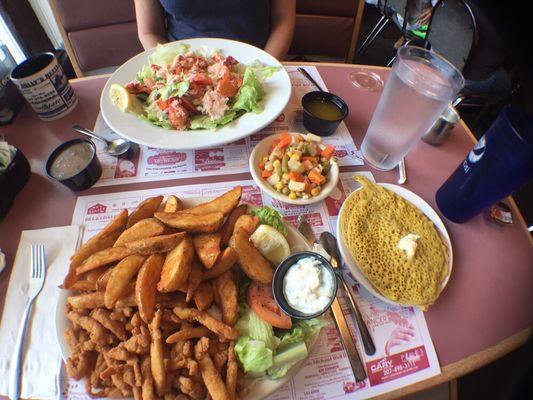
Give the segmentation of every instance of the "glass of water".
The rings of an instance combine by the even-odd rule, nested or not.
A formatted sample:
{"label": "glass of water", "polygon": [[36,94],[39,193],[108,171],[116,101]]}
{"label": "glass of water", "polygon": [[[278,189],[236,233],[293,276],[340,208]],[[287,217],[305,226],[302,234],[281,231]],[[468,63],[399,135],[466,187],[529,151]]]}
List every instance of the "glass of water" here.
{"label": "glass of water", "polygon": [[460,71],[449,62],[437,54],[423,48],[408,46],[400,48],[365,136],[361,148],[364,159],[372,166],[381,170],[390,170],[396,167],[399,161],[416,145],[418,141],[429,129],[464,85],[464,79]]}

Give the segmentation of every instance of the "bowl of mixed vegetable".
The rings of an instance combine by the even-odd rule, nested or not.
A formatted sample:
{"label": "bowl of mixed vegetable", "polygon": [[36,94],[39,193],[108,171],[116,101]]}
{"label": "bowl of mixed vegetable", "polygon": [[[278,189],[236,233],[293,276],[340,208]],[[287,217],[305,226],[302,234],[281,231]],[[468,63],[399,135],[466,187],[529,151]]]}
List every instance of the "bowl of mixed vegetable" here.
{"label": "bowl of mixed vegetable", "polygon": [[339,168],[334,156],[335,150],[334,146],[324,144],[321,137],[310,133],[306,134],[284,132],[279,134],[268,136],[256,145],[250,157],[249,167],[253,178],[260,188],[273,198],[286,203],[298,205],[313,204],[325,199],[337,185],[339,178]]}

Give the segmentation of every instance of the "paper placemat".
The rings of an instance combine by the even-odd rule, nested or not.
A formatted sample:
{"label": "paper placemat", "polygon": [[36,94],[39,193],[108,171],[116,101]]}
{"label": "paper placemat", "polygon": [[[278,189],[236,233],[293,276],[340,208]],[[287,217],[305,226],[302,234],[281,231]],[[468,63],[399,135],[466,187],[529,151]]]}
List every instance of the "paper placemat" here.
{"label": "paper placemat", "polygon": [[[337,331],[333,323],[323,330],[314,349],[302,367],[283,387],[269,398],[273,400],[331,399],[348,396],[352,399],[363,399],[403,387],[439,374],[440,368],[423,312],[417,309],[390,305],[377,299],[356,283],[347,271],[345,272],[376,344],[376,355],[366,356],[358,338],[357,343],[368,374],[368,379],[363,382],[356,383]],[[157,189],[79,197],[73,214],[73,224],[85,225],[85,241],[100,230],[123,208],[133,209],[139,202],[150,196],[175,194],[183,198],[204,196],[213,198],[237,185],[243,186],[243,201],[259,206],[270,205],[284,213],[288,222],[295,225],[298,215],[305,213],[317,236],[324,231],[334,231],[340,206],[348,194],[359,186],[352,178],[353,173],[342,173],[337,190],[323,202],[306,206],[292,206],[273,200],[260,190],[252,180],[172,187]],[[81,384],[64,376],[63,389],[68,399],[88,398]],[[341,298],[341,305],[348,318],[351,329],[355,332],[354,323],[346,298]],[[370,179],[375,180],[370,172],[360,172]],[[328,312],[327,318],[332,321]]]}
{"label": "paper placemat", "polygon": [[[283,131],[307,132],[302,123],[302,116],[301,99],[305,93],[316,90],[293,66],[286,68],[292,82],[292,93],[289,103],[284,111],[272,124],[260,131],[250,136],[229,144],[209,149],[193,150],[173,150],[157,149],[145,146],[139,146],[139,151],[130,156],[124,155],[117,158],[106,154],[102,143],[96,141],[98,157],[102,165],[103,171],[102,176],[95,186],[105,186],[132,183],[224,174],[235,174],[249,171],[248,164],[249,156],[254,146],[266,136]],[[324,143],[333,145],[336,149],[336,155],[340,166],[364,165],[358,154],[356,146],[344,122],[342,122],[332,136],[324,138]],[[109,139],[118,137],[107,125],[99,113],[94,129],[96,133]],[[316,68],[306,66],[305,68],[321,86],[327,90],[326,86]]]}

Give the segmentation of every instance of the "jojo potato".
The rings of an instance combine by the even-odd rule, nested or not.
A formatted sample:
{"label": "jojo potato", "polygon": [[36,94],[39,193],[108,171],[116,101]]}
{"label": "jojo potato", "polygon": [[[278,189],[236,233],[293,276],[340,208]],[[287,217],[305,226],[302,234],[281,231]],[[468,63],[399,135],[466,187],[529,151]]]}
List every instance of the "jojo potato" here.
{"label": "jojo potato", "polygon": [[192,240],[189,236],[185,236],[179,244],[167,254],[163,267],[160,279],[157,287],[160,292],[171,292],[177,290],[186,284],[191,269],[194,256],[194,248]]}
{"label": "jojo potato", "polygon": [[216,233],[210,233],[198,234],[193,237],[193,242],[196,253],[199,259],[202,263],[206,269],[212,268],[220,254],[220,248],[221,236],[218,232]]}
{"label": "jojo potato", "polygon": [[141,220],[129,228],[122,232],[112,247],[119,247],[124,246],[125,243],[135,241],[137,240],[155,236],[162,235],[165,229],[165,227],[161,222],[154,218],[148,218]]}
{"label": "jojo potato", "polygon": [[184,231],[192,233],[213,233],[218,231],[222,225],[224,218],[224,214],[221,212],[216,212],[199,215],[189,213],[182,211],[172,213],[156,212],[155,217],[166,225]]}
{"label": "jojo potato", "polygon": [[236,252],[239,264],[244,273],[251,279],[263,283],[267,284],[272,282],[273,274],[273,269],[270,263],[258,250],[249,239],[250,235],[242,228],[239,228],[234,234],[234,242],[232,245]]}
{"label": "jojo potato", "polygon": [[149,255],[155,253],[162,253],[167,252],[176,247],[178,243],[182,241],[186,233],[180,232],[172,234],[163,235],[141,239],[131,242],[125,243],[124,246],[134,253],[142,255]]}
{"label": "jojo potato", "polygon": [[140,203],[138,205],[130,215],[126,227],[129,228],[134,225],[141,220],[152,217],[157,210],[163,199],[163,196],[157,196],[146,199]]}
{"label": "jojo potato", "polygon": [[191,208],[183,210],[183,212],[190,214],[202,215],[217,212],[222,212],[225,216],[229,214],[238,204],[241,198],[242,194],[242,186],[236,186],[236,187],[216,198],[208,202],[200,204]]}

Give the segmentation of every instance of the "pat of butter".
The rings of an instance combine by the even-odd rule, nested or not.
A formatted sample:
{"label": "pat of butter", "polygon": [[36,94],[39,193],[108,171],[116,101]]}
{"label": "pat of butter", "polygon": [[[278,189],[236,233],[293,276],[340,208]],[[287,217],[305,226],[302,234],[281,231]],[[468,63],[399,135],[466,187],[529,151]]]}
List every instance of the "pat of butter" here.
{"label": "pat of butter", "polygon": [[408,259],[411,260],[414,256],[416,252],[417,246],[417,241],[420,237],[421,236],[415,234],[409,233],[400,239],[397,245],[399,249],[404,251]]}

